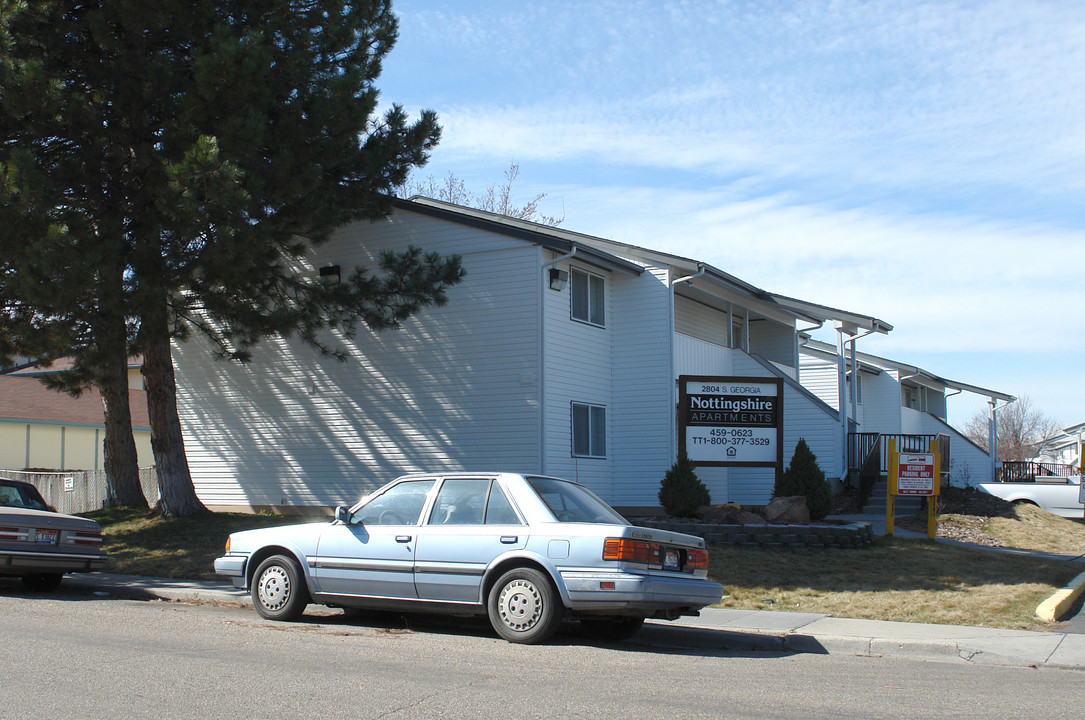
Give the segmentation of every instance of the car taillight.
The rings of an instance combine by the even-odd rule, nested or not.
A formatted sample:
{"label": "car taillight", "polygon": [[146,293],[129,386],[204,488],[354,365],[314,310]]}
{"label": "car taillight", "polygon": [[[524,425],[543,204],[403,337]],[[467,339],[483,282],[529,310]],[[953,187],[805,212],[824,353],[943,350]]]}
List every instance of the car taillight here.
{"label": "car taillight", "polygon": [[709,566],[707,550],[701,549],[691,549],[687,551],[687,560],[686,565],[687,569],[696,570],[703,569],[707,570]]}
{"label": "car taillight", "polygon": [[68,537],[68,541],[77,545],[101,545],[102,541],[102,537],[100,533],[88,532],[81,531],[73,533]]}
{"label": "car taillight", "polygon": [[708,553],[705,549],[685,548],[685,561],[681,562],[681,550],[677,547],[644,541],[625,538],[607,538],[604,543],[603,559],[607,560],[639,563],[661,567],[666,570],[683,570],[687,572],[708,568]]}
{"label": "car taillight", "polygon": [[228,537],[225,544],[225,554],[229,554],[230,553],[231,545],[231,538],[229,535]]}
{"label": "car taillight", "polygon": [[0,539],[9,540],[18,540],[26,538],[26,533],[21,531],[16,527],[0,527]]}
{"label": "car taillight", "polygon": [[603,559],[607,560],[654,564],[660,564],[660,548],[658,544],[624,538],[607,538],[604,544]]}

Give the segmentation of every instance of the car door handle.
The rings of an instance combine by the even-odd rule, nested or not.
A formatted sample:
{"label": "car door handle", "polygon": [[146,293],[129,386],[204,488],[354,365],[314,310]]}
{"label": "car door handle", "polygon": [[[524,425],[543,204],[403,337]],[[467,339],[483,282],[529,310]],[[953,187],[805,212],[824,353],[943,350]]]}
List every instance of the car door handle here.
{"label": "car door handle", "polygon": [[400,535],[395,538],[396,542],[401,543],[407,543],[411,541],[411,536],[407,535]]}
{"label": "car door handle", "polygon": [[518,536],[501,536],[500,542],[504,544],[512,544],[518,541]]}

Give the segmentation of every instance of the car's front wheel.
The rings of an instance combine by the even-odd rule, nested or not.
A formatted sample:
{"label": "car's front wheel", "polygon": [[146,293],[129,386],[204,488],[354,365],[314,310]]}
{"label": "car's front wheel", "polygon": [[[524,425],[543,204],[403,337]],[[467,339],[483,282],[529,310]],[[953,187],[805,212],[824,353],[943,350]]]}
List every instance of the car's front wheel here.
{"label": "car's front wheel", "polygon": [[300,568],[294,559],[283,555],[275,555],[264,560],[258,567],[253,577],[251,596],[255,608],[262,617],[273,620],[290,621],[300,618],[310,598]]}
{"label": "car's front wheel", "polygon": [[61,582],[63,575],[60,573],[37,573],[29,575],[24,575],[21,579],[25,589],[32,592],[51,592],[57,589]]}
{"label": "car's front wheel", "polygon": [[549,579],[544,573],[532,568],[515,568],[503,574],[490,591],[487,605],[490,622],[500,636],[510,642],[532,644],[544,642],[552,636],[561,624],[564,608],[557,593]]}

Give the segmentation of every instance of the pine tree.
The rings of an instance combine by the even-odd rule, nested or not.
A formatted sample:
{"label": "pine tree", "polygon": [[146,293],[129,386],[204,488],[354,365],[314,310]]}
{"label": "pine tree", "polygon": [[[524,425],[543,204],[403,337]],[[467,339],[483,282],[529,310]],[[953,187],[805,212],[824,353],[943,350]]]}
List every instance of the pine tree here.
{"label": "pine tree", "polygon": [[690,517],[694,515],[698,507],[710,504],[711,500],[709,490],[697,476],[693,464],[685,453],[680,453],[676,462],[665,474],[658,495],[659,501],[667,514],[676,517]]}
{"label": "pine tree", "polygon": [[445,290],[463,276],[459,258],[442,258],[411,248],[382,257],[379,267],[350,272],[339,286],[326,286],[305,269],[305,256],[344,222],[386,214],[391,190],[405,181],[411,168],[422,165],[441,134],[434,113],[425,111],[412,123],[398,105],[378,117],[376,78],[398,31],[389,1],[301,0],[139,0],[0,0],[0,210],[4,247],[16,249],[0,280],[0,350],[73,346],[78,376],[104,382],[120,358],[141,351],[164,515],[185,515],[202,509],[189,476],[177,414],[170,342],[196,332],[208,336],[222,356],[245,361],[261,337],[294,334],[329,354],[341,354],[321,340],[327,327],[351,334],[359,322],[376,329],[393,327],[423,306],[445,302]]}
{"label": "pine tree", "polygon": [[831,488],[817,462],[816,457],[801,437],[797,444],[792,458],[788,466],[776,480],[773,497],[805,496],[811,519],[821,519],[831,511]]}

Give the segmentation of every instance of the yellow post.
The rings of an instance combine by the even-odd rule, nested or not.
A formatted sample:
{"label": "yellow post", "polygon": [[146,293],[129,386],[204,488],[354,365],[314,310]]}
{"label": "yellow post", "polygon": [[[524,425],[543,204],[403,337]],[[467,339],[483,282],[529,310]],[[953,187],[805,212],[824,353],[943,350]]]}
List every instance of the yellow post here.
{"label": "yellow post", "polygon": [[929,539],[935,539],[937,534],[937,528],[935,512],[936,499],[940,494],[940,481],[941,471],[940,454],[937,440],[930,441],[930,451],[933,455],[933,493],[928,499],[928,520],[927,527]]}
{"label": "yellow post", "polygon": [[897,491],[898,475],[898,462],[899,458],[896,448],[896,440],[892,438],[888,440],[887,462],[888,460],[887,477],[886,530],[886,535],[890,537],[894,535],[894,499]]}

